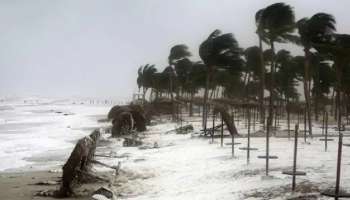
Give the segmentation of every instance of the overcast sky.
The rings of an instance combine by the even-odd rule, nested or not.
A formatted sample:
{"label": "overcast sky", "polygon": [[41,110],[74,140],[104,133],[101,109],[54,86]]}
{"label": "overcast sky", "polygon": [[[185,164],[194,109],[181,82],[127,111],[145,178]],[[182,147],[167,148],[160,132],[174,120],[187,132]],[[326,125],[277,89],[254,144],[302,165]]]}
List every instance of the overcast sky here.
{"label": "overcast sky", "polygon": [[[120,99],[131,98],[132,93],[137,91],[136,83],[137,69],[140,65],[148,63],[156,64],[159,69],[167,65],[167,57],[171,46],[178,44],[187,44],[194,55],[192,60],[199,60],[198,53],[198,45],[215,29],[220,29],[224,32],[232,32],[238,40],[241,47],[257,45],[257,38],[255,32],[254,16],[256,11],[272,3],[281,1],[258,0],[118,0],[9,0],[0,0],[0,96],[7,96],[14,95],[21,96],[36,95],[62,97],[80,96],[87,97],[112,97]],[[297,19],[312,15],[318,12],[326,12],[336,16],[338,33],[350,33],[350,1],[346,0],[329,1],[323,0],[295,0],[286,2],[294,7]],[[296,54],[301,53],[301,48],[289,44],[286,48]]]}

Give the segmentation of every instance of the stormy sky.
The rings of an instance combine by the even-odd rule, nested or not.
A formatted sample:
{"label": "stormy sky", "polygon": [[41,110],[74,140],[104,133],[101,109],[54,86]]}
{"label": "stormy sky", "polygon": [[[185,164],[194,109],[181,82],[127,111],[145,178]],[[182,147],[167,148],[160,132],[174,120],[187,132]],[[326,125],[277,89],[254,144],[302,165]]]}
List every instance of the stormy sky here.
{"label": "stormy sky", "polygon": [[[233,32],[241,47],[257,45],[257,38],[255,32],[254,16],[256,11],[272,3],[281,1],[262,0],[111,0],[0,0],[0,96],[9,96],[13,95],[22,96],[36,95],[58,97],[102,97],[120,99],[130,98],[132,93],[137,91],[136,83],[137,69],[140,65],[148,63],[155,64],[159,68],[164,68],[167,63],[167,57],[171,46],[178,44],[187,44],[193,54],[193,61],[199,60],[198,53],[198,45],[215,29],[220,29],[224,32]],[[349,11],[350,1],[346,0],[329,1],[321,0],[295,0],[286,2],[294,7],[297,19],[304,17],[309,17],[318,12],[326,12],[336,16],[338,33],[350,33],[350,15]],[[289,44],[286,48],[296,54],[301,54],[301,48]]]}

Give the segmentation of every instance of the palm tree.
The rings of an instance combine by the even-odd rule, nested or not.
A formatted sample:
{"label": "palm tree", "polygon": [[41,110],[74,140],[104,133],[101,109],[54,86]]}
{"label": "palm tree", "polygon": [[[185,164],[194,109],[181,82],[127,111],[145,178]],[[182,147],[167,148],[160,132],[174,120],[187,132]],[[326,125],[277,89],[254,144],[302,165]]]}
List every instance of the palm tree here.
{"label": "palm tree", "polygon": [[293,58],[290,53],[290,52],[283,49],[279,51],[278,51],[276,55],[276,68],[278,68],[278,71],[276,73],[276,84],[277,88],[276,88],[279,93],[281,97],[281,99],[284,99],[286,107],[287,115],[287,121],[288,131],[290,131],[290,109],[291,105],[290,103],[293,98],[295,102],[297,99],[298,101],[298,93],[296,87],[298,82],[297,81],[297,69],[294,65]]}
{"label": "palm tree", "polygon": [[348,67],[350,62],[350,35],[344,34],[334,34],[327,40],[325,40],[326,45],[319,45],[321,46],[320,51],[323,51],[324,49],[328,52],[333,56],[334,63],[336,74],[336,92],[337,90],[336,97],[336,108],[338,109],[337,114],[338,127],[339,129],[341,127],[342,113],[341,105],[343,107],[341,99],[342,85],[343,72],[347,69],[344,67]]}
{"label": "palm tree", "polygon": [[[192,55],[191,54],[189,51],[187,46],[183,44],[173,46],[170,50],[170,53],[168,57],[169,67],[170,67],[172,71],[174,71],[173,67],[176,63],[178,61],[188,57]],[[174,86],[173,88],[174,77],[172,76],[171,75],[169,79],[170,83],[169,85],[170,89],[171,100],[173,107],[172,114],[172,118],[174,121],[175,117],[175,113],[173,91]],[[168,74],[172,75],[174,74],[176,74],[172,72]]]}
{"label": "palm tree", "polygon": [[313,102],[314,100],[314,110],[316,122],[318,120],[319,110],[319,104],[326,101],[327,100],[326,95],[330,93],[330,88],[335,85],[336,78],[335,77],[335,71],[331,66],[328,58],[316,52],[311,54],[312,55],[310,60],[310,73],[309,73],[313,83],[311,91]]}
{"label": "palm tree", "polygon": [[221,30],[216,30],[211,33],[207,39],[203,42],[201,44],[199,48],[199,54],[204,63],[207,67],[206,85],[204,93],[203,118],[203,127],[206,131],[207,115],[208,111],[207,110],[208,92],[211,80],[212,80],[214,70],[216,67],[229,66],[235,67],[241,64],[242,61],[240,57],[240,49],[237,41],[231,33],[221,34]]}
{"label": "palm tree", "polygon": [[[275,54],[275,49],[274,42],[284,42],[292,40],[296,40],[291,34],[294,30],[295,25],[294,18],[295,20],[293,8],[283,3],[276,3],[267,7],[261,11],[261,16],[259,21],[263,34],[266,38],[271,47],[272,53]],[[275,59],[273,56],[271,63],[271,78],[270,83],[271,81],[270,87],[272,87],[270,90],[269,110],[268,125],[268,131],[270,125],[272,125],[273,114],[274,100],[274,83],[275,63]]]}
{"label": "palm tree", "polygon": [[190,107],[189,115],[192,116],[193,116],[193,99],[196,92],[200,89],[206,88],[205,87],[205,86],[207,70],[206,66],[201,62],[194,62],[191,67],[189,71],[188,77],[186,84],[187,86],[185,87],[189,90],[190,96],[190,103],[189,107]]}
{"label": "palm tree", "polygon": [[184,58],[184,59],[177,61],[174,66],[176,74],[177,80],[179,87],[179,92],[181,97],[187,88],[185,87],[188,86],[189,77],[189,73],[193,64],[188,58]]}
{"label": "palm tree", "polygon": [[138,70],[138,75],[137,82],[139,91],[142,85],[143,91],[143,102],[145,102],[145,96],[147,91],[153,84],[153,77],[157,70],[155,67],[155,65],[145,64],[147,65],[141,66]]}
{"label": "palm tree", "polygon": [[[275,42],[295,41],[297,39],[291,34],[294,30],[295,25],[294,18],[295,20],[293,8],[283,3],[276,3],[267,7],[262,10],[260,15],[259,24],[263,33],[262,35],[265,36],[267,41],[270,45],[272,52],[272,54],[275,55]],[[275,89],[274,72],[275,74],[275,56],[271,59],[270,82],[270,89],[269,108],[267,124],[266,139],[266,175],[268,175],[269,163],[269,136],[270,128],[272,124],[273,120],[273,116]]]}
{"label": "palm tree", "polygon": [[312,135],[312,122],[311,118],[310,97],[310,87],[309,89],[310,81],[310,74],[309,76],[310,64],[311,54],[310,50],[312,46],[313,41],[318,41],[335,30],[335,21],[333,16],[325,13],[317,13],[309,19],[305,18],[302,19],[297,22],[298,27],[298,31],[300,35],[301,43],[304,48],[305,57],[304,70],[304,83],[303,81],[304,89],[304,93],[308,118],[309,134]]}
{"label": "palm tree", "polygon": [[260,115],[260,122],[264,124],[265,118],[264,100],[265,80],[265,69],[263,51],[263,41],[264,39],[266,43],[266,37],[264,34],[263,27],[261,22],[262,12],[263,14],[263,9],[261,9],[255,13],[255,23],[257,28],[256,32],[258,36],[259,40],[259,50],[260,66],[260,91],[259,95]]}
{"label": "palm tree", "polygon": [[[250,77],[254,79],[253,80],[256,86],[260,86],[259,92],[257,96],[259,100],[260,106],[264,106],[262,105],[261,104],[261,98],[263,98],[263,96],[261,96],[261,88],[263,91],[263,87],[262,89],[261,86],[266,84],[262,83],[264,80],[262,80],[262,73],[264,74],[263,77],[265,77],[265,70],[260,67],[265,65],[261,62],[261,53],[260,48],[256,46],[252,46],[245,49],[244,54],[246,62],[246,68],[245,68],[248,73],[247,82],[251,83]],[[252,86],[252,84],[247,84],[247,86]],[[248,92],[246,89],[246,93],[248,94]],[[258,82],[255,80],[259,80]],[[248,91],[251,92],[251,90]],[[262,111],[264,110],[263,108]]]}

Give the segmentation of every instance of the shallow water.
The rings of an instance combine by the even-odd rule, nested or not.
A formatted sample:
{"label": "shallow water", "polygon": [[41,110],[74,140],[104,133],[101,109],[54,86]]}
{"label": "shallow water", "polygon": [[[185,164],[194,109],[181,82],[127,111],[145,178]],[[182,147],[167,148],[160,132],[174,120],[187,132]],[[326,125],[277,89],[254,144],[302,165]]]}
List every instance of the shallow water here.
{"label": "shallow water", "polygon": [[0,171],[11,171],[20,169],[42,169],[57,165],[61,165],[63,160],[65,159],[73,147],[76,140],[89,134],[94,129],[107,125],[104,123],[98,123],[97,119],[102,118],[106,115],[111,105],[102,104],[96,105],[76,103],[76,101],[67,100],[61,101],[45,99],[27,100],[12,99],[0,102],[0,161]]}

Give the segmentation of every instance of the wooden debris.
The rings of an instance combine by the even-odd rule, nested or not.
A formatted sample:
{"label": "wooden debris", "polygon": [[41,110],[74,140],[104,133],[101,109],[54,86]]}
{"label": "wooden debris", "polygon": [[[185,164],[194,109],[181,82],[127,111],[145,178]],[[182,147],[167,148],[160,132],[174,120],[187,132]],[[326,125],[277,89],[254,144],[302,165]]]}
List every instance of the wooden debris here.
{"label": "wooden debris", "polygon": [[67,161],[63,167],[62,183],[60,189],[56,192],[55,197],[68,197],[73,194],[72,183],[74,181],[81,182],[87,178],[91,177],[89,172],[91,169],[92,162],[96,150],[96,146],[100,136],[100,131],[96,130],[89,136],[85,137],[79,140],[76,145]]}

